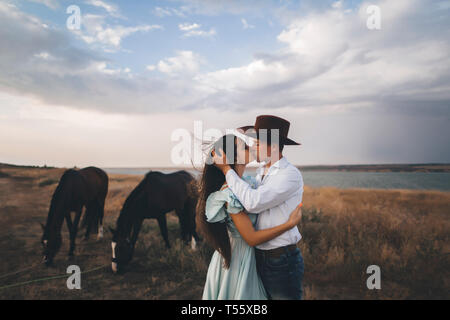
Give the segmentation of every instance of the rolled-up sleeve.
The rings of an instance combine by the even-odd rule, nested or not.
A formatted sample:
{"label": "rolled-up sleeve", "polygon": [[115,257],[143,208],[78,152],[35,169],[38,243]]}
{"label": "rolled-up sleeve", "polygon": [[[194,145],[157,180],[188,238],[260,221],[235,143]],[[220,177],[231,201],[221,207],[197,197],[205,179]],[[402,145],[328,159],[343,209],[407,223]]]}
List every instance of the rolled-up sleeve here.
{"label": "rolled-up sleeve", "polygon": [[270,179],[270,181],[260,186],[256,189],[252,189],[250,185],[239,177],[234,170],[229,170],[226,175],[226,178],[228,185],[247,211],[253,213],[258,213],[280,204],[287,200],[291,195],[299,190],[300,187],[303,192],[303,182],[300,174],[296,172],[288,171],[279,172]]}

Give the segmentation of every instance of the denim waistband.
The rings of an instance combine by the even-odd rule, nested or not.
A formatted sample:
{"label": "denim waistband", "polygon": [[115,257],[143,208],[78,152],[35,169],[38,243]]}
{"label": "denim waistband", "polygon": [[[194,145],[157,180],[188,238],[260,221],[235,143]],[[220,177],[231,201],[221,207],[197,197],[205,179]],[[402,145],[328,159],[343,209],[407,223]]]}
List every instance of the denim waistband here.
{"label": "denim waistband", "polygon": [[291,245],[290,245],[277,248],[268,250],[263,250],[256,248],[255,249],[255,254],[266,257],[271,258],[277,258],[283,256],[281,255],[285,255],[289,256],[298,253],[296,252],[300,252],[298,248],[295,244]]}

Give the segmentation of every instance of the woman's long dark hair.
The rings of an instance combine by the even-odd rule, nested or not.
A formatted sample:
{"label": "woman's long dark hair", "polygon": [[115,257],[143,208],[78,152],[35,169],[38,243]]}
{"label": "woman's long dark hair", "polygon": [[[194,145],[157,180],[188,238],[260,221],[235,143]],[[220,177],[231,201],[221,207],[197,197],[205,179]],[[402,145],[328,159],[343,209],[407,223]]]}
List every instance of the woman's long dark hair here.
{"label": "woman's long dark hair", "polygon": [[[197,232],[201,234],[210,245],[221,254],[225,261],[225,268],[229,268],[231,259],[231,246],[226,224],[221,222],[213,223],[207,222],[205,208],[207,199],[210,194],[219,190],[225,182],[225,177],[221,170],[216,167],[212,162],[206,162],[200,183],[200,190],[199,199],[197,204],[196,219]],[[237,137],[231,134],[229,134],[222,137],[214,143],[213,150],[217,153],[221,147],[227,156],[227,162],[234,170],[237,156]],[[234,149],[233,152],[227,152],[227,141],[231,147],[231,142]],[[209,153],[209,157],[211,157],[211,153]]]}

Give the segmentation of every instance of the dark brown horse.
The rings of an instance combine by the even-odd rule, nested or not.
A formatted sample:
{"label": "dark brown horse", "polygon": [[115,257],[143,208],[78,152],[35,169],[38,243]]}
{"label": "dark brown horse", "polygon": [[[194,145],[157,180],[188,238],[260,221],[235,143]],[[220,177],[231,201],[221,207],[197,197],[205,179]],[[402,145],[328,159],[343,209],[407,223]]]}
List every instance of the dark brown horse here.
{"label": "dark brown horse", "polygon": [[112,265],[113,273],[122,270],[132,259],[136,242],[144,219],[149,218],[156,218],[160,228],[161,234],[168,248],[170,248],[168,236],[166,217],[165,213],[175,210],[179,220],[182,238],[187,245],[193,237],[192,246],[195,250],[195,242],[200,240],[195,230],[195,209],[197,200],[196,183],[194,178],[186,171],[180,171],[168,174],[160,173],[162,172],[150,171],[135,189],[130,193],[125,202],[118,218],[116,225],[116,230],[110,229],[113,235],[112,242]]}
{"label": "dark brown horse", "polygon": [[[85,238],[88,238],[92,227],[97,227],[98,234],[98,238],[103,237],[103,220],[105,199],[108,189],[108,175],[102,170],[95,167],[88,167],[80,170],[69,169],[64,172],[54,193],[51,201],[47,220],[46,224],[43,228],[42,244],[44,249],[44,261],[46,265],[51,265],[54,257],[59,250],[62,242],[61,233],[62,225],[65,219],[69,230],[70,238],[70,242],[69,257],[73,256],[78,227],[82,212],[83,207],[87,208],[85,211],[86,231]],[[71,219],[71,212],[75,212],[74,220]]]}

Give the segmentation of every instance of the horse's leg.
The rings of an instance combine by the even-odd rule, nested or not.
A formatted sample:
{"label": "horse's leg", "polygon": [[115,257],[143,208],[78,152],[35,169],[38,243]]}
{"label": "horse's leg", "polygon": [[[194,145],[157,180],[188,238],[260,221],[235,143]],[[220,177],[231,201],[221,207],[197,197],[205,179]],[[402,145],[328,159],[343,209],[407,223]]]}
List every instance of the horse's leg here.
{"label": "horse's leg", "polygon": [[180,229],[181,235],[181,239],[187,244],[189,240],[188,239],[188,226],[186,216],[186,210],[184,209],[178,209],[177,208],[176,213],[179,219]]}
{"label": "horse's leg", "polygon": [[85,216],[87,223],[86,227],[86,231],[85,235],[84,240],[88,240],[90,235],[92,225],[94,222],[96,211],[95,205],[92,203],[88,203],[86,206],[85,212]]}
{"label": "horse's leg", "polygon": [[195,205],[196,203],[191,199],[189,199],[186,204],[185,208],[186,218],[188,222],[187,223],[188,234],[187,237],[188,238],[188,242],[190,241],[192,251],[197,249],[197,243],[201,240],[196,231],[195,216]]}
{"label": "horse's leg", "polygon": [[200,239],[195,229],[196,229],[195,222],[195,205],[196,203],[190,198],[189,197],[185,204],[184,212],[185,218],[185,226],[186,232],[185,230],[186,244],[190,242],[192,250],[196,250],[197,244],[200,240]]}
{"label": "horse's leg", "polygon": [[133,227],[131,239],[131,242],[133,250],[134,252],[135,245],[141,228],[143,221],[142,217],[138,219],[137,218],[133,224]]}
{"label": "horse's leg", "polygon": [[73,224],[72,223],[71,216],[71,212],[69,211],[70,212],[66,213],[65,217],[67,226],[70,234],[71,233],[72,233]]}
{"label": "horse's leg", "polygon": [[160,214],[162,215],[158,218],[157,218],[161,233],[162,236],[166,244],[167,248],[170,248],[170,243],[169,243],[167,226],[166,215],[164,214]]}
{"label": "horse's leg", "polygon": [[190,216],[192,220],[191,223],[191,227],[190,227],[192,235],[191,235],[196,242],[201,242],[202,240],[198,234],[197,233],[196,228],[195,217],[195,213],[196,201],[194,200],[190,200],[189,207],[189,216]]}
{"label": "horse's leg", "polygon": [[[73,226],[71,218],[71,213],[72,212],[68,211],[65,216],[66,221],[69,232],[70,242],[70,248],[72,248],[72,240]],[[69,256],[73,256],[73,250],[72,252],[69,248]]]}
{"label": "horse's leg", "polygon": [[103,201],[99,204],[98,221],[98,227],[97,240],[98,240],[102,239],[104,234],[103,231],[103,226],[104,208],[105,202]]}
{"label": "horse's leg", "polygon": [[73,255],[75,248],[75,243],[78,230],[79,223],[81,216],[83,207],[81,206],[76,212],[72,227],[72,231],[70,235],[70,245],[69,256],[73,256]]}

